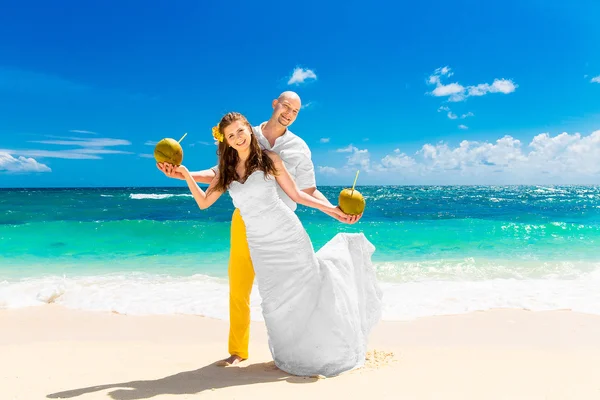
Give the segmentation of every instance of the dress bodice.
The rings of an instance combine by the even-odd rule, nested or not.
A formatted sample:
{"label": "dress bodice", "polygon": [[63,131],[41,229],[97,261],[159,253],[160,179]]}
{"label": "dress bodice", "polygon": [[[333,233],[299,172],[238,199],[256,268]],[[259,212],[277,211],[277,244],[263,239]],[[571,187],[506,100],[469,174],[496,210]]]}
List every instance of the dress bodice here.
{"label": "dress bodice", "polygon": [[260,170],[256,170],[249,175],[244,183],[236,181],[232,182],[228,190],[235,207],[239,209],[242,215],[250,216],[258,214],[262,212],[268,211],[278,204],[281,200],[277,192],[277,183],[276,178],[270,175],[266,176],[264,172]]}

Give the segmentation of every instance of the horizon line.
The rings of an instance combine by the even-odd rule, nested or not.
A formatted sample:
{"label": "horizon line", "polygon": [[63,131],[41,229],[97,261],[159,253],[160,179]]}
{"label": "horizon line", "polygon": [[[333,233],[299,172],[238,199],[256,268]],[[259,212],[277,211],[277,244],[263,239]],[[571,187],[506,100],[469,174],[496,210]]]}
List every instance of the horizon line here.
{"label": "horizon line", "polygon": [[[356,185],[356,188],[361,187],[429,187],[433,186],[456,187],[481,187],[504,186],[585,186],[595,187],[600,185],[600,183],[543,183],[518,183],[490,184],[380,184],[370,184]],[[42,186],[36,187],[32,186],[26,187],[0,187],[0,190],[26,190],[33,189],[42,190],[65,189],[189,189],[183,185],[181,186]],[[348,185],[318,185],[317,188],[334,188],[345,187]],[[206,184],[198,183],[201,186],[209,186]]]}

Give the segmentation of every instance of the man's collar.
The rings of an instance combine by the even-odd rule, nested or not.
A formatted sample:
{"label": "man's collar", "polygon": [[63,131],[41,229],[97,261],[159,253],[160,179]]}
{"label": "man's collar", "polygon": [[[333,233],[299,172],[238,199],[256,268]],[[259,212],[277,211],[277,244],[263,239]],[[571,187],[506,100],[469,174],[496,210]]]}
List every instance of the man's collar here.
{"label": "man's collar", "polygon": [[[290,137],[291,132],[286,126],[286,128],[283,134],[275,139],[273,146],[270,146],[270,142],[268,147],[272,147],[279,142],[284,141],[288,138]],[[264,136],[263,129],[264,127],[268,121],[264,121],[256,127],[256,132],[259,136],[259,138],[262,138],[265,142],[269,142],[265,135]]]}
{"label": "man's collar", "polygon": [[[264,137],[263,130],[264,126],[266,125],[268,121],[265,121],[258,125],[258,130]],[[291,131],[288,130],[290,129],[286,127],[284,133],[279,137],[284,137],[284,136]]]}

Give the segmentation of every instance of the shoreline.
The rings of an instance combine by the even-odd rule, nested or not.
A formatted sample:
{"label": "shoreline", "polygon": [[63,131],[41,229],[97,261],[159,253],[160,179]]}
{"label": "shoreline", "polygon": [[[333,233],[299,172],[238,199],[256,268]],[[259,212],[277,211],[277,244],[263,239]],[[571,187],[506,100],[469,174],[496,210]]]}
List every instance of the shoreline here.
{"label": "shoreline", "polygon": [[287,399],[326,398],[341,394],[347,398],[474,399],[591,399],[600,397],[600,316],[569,311],[528,311],[516,309],[499,309],[444,316],[424,317],[409,321],[382,321],[375,328],[369,340],[370,357],[364,367],[333,378],[319,379],[290,376],[277,369],[271,361],[264,323],[251,322],[250,358],[239,366],[225,368],[214,366],[215,362],[226,357],[228,321],[192,315],[167,315],[133,316],[109,312],[76,310],[49,303],[43,307],[0,310],[0,350],[4,362],[0,364],[0,398],[7,399],[73,398],[78,399],[188,399],[197,398],[230,399],[234,398],[259,399],[283,397]]}
{"label": "shoreline", "polygon": [[[201,315],[227,322],[229,318],[229,291],[227,279],[201,274],[189,276],[163,276],[152,273],[130,274],[117,271],[113,274],[68,277],[55,275],[42,277],[0,282],[0,311],[54,305],[74,310],[108,312],[116,312],[131,316],[168,315]],[[535,312],[565,310],[600,316],[600,292],[597,288],[600,281],[600,268],[570,279],[486,279],[466,281],[418,280],[411,282],[380,282],[384,295],[383,300],[382,321],[413,321],[429,317],[449,316],[503,309],[515,309]],[[250,297],[251,319],[257,322],[263,322],[260,294],[255,284]]]}

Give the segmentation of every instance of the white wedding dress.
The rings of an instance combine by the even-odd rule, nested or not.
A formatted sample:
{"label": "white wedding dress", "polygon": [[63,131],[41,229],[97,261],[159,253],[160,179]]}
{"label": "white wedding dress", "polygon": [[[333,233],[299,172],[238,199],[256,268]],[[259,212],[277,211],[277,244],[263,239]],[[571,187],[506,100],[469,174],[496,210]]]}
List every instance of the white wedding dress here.
{"label": "white wedding dress", "polygon": [[364,365],[369,333],[381,317],[382,295],[371,260],[375,248],[362,233],[339,233],[315,254],[309,237],[296,214],[285,205],[277,193],[277,183],[274,177],[265,175],[262,171],[254,171],[244,183],[235,181],[230,185],[229,192],[245,223],[248,242],[259,292],[262,299],[262,310],[269,337],[269,345],[274,361],[278,368],[293,375],[304,376],[322,375],[331,376]]}

